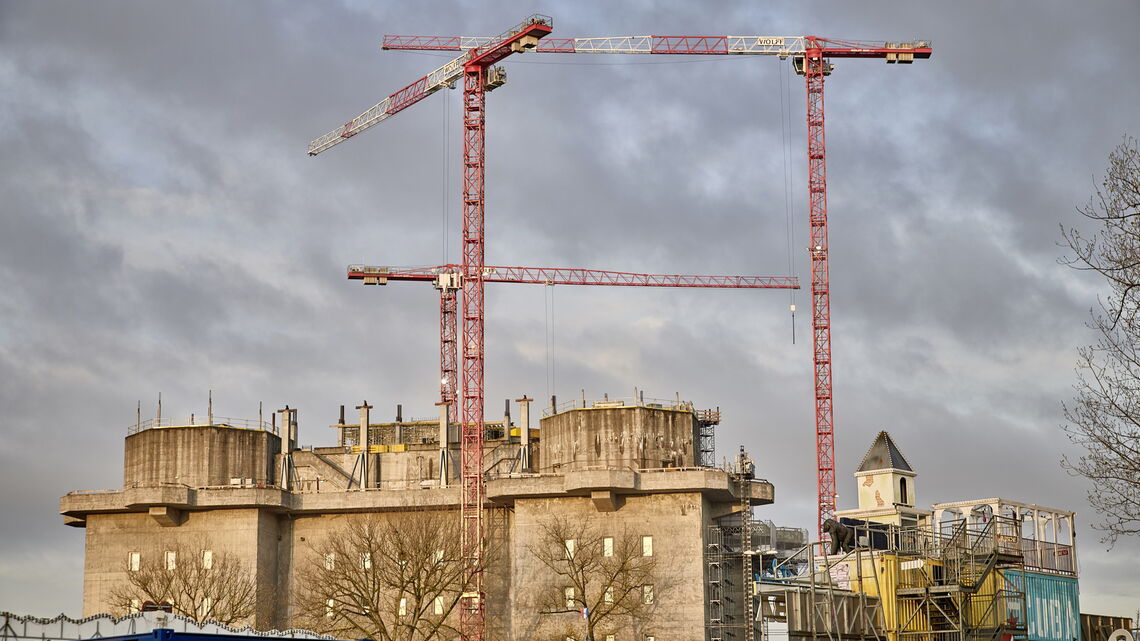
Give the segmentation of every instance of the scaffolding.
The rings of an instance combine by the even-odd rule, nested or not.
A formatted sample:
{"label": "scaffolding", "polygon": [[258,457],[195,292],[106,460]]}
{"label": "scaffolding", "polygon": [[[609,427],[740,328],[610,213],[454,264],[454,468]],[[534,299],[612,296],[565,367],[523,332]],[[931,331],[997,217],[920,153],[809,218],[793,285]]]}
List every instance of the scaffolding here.
{"label": "scaffolding", "polygon": [[[882,600],[881,572],[871,560],[872,551],[860,547],[837,555],[828,555],[824,549],[830,542],[817,542],[805,545],[776,565],[774,571],[757,581],[756,590],[760,603],[757,619],[763,632],[768,632],[773,622],[780,624],[780,635],[765,634],[764,641],[774,641],[778,638],[841,641],[885,641],[885,616]],[[852,589],[855,585],[863,589]]]}
{"label": "scaffolding", "polygon": [[695,414],[698,422],[698,450],[697,465],[704,467],[716,467],[715,446],[715,429],[720,421],[720,412],[719,407],[715,410],[696,410]]}
{"label": "scaffolding", "polygon": [[763,625],[764,619],[757,614],[757,600],[761,597],[760,582],[779,573],[791,574],[800,572],[800,564],[789,559],[807,543],[807,533],[805,529],[777,527],[771,521],[753,520],[747,505],[749,498],[747,479],[741,478],[741,507],[738,513],[722,518],[717,524],[708,526],[705,552],[706,638],[710,641],[750,641],[758,638],[767,639]]}
{"label": "scaffolding", "polygon": [[993,517],[983,521],[962,520],[936,530],[928,526],[908,527],[874,524],[854,526],[856,548],[831,554],[826,542],[809,543],[762,574],[753,588],[760,605],[756,615],[763,641],[776,641],[777,636],[767,634],[771,622],[779,623],[781,638],[844,641],[992,641],[1026,637],[1025,596],[1009,578],[1024,569],[1017,519]]}

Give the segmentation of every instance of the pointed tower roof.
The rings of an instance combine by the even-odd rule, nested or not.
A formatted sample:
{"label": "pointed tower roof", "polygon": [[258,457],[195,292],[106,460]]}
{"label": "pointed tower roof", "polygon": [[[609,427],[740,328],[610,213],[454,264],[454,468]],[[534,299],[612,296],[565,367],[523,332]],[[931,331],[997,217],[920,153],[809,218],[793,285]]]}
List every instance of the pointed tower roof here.
{"label": "pointed tower roof", "polygon": [[886,430],[881,431],[875,439],[862,460],[857,472],[863,472],[888,469],[895,469],[912,472],[913,470]]}

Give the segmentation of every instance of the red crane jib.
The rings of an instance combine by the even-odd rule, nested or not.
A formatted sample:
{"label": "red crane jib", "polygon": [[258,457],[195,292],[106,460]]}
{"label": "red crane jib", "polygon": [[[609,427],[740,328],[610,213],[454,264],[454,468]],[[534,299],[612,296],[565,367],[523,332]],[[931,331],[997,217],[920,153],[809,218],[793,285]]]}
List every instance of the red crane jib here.
{"label": "red crane jib", "polygon": [[[800,289],[798,277],[778,276],[707,275],[656,274],[572,268],[521,267],[515,266],[485,266],[482,280],[486,282],[558,285],[583,285],[691,288],[772,289]],[[348,268],[347,277],[351,280],[376,281],[368,284],[382,284],[387,281],[432,281],[445,274],[462,274],[462,265],[444,265],[428,267],[372,267],[355,265]]]}
{"label": "red crane jib", "polygon": [[[745,53],[730,47],[731,43],[740,37],[724,36],[655,36],[644,36],[645,46],[643,50],[630,50],[626,53],[638,53],[688,55],[734,55]],[[932,48],[926,45],[907,47],[890,47],[873,44],[805,36],[802,40],[817,43],[824,57],[851,58],[884,58],[902,53],[911,55],[917,59],[931,58]],[[381,49],[392,50],[418,50],[461,51],[467,48],[465,41],[470,39],[459,36],[444,37],[432,36],[385,35]],[[532,50],[543,53],[574,53],[585,52],[577,47],[580,41],[597,39],[558,38],[545,38]]]}

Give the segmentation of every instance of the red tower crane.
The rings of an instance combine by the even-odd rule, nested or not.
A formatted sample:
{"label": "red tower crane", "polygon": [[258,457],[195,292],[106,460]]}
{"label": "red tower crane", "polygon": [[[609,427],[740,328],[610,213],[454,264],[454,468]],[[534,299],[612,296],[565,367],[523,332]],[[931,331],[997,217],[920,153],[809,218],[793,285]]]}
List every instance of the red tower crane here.
{"label": "red tower crane", "polygon": [[548,16],[534,15],[484,46],[470,49],[431,73],[395,93],[347,123],[310,143],[309,154],[315,155],[357,134],[463,77],[463,122],[464,126],[462,232],[462,297],[461,454],[460,468],[461,490],[462,549],[466,590],[460,597],[460,631],[466,641],[482,641],[485,635],[485,611],[483,582],[485,480],[483,476],[484,362],[484,262],[485,93],[505,82],[505,76],[494,65],[512,54],[534,49],[540,39],[552,32],[552,21]]}
{"label": "red tower crane", "polygon": [[[636,286],[641,287],[751,289],[800,289],[798,277],[736,276],[654,274],[569,268],[559,268],[484,266],[484,282],[541,284],[548,285]],[[462,265],[445,265],[426,267],[398,267],[351,265],[348,269],[348,279],[362,280],[364,285],[385,285],[389,281],[430,281],[440,292],[440,395],[442,403],[450,404],[454,402],[455,359],[455,293],[462,281]]]}
{"label": "red tower crane", "polygon": [[[533,50],[548,53],[727,55],[773,55],[785,59],[791,56],[795,72],[805,77],[807,100],[808,175],[813,343],[813,359],[816,435],[818,511],[817,526],[822,537],[824,520],[834,517],[836,498],[832,375],[826,175],[826,150],[824,130],[824,78],[834,70],[829,58],[878,58],[890,63],[909,63],[932,56],[930,41],[893,42],[837,40],[811,36],[621,36],[598,38],[544,39]],[[486,46],[493,38],[460,36],[446,37],[385,35],[382,48],[396,50],[461,50]]]}

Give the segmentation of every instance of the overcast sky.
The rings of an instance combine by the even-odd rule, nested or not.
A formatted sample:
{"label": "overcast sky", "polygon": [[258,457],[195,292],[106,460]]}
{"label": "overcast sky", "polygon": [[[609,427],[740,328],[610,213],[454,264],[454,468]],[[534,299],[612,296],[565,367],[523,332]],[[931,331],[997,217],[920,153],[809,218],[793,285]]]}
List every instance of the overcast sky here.
{"label": "overcast sky", "polygon": [[[841,39],[932,40],[934,56],[909,66],[839,59],[826,87],[836,444],[840,509],[856,507],[853,472],[878,430],[888,429],[915,469],[919,504],[996,496],[1078,511],[1082,611],[1130,616],[1140,605],[1140,540],[1123,540],[1110,552],[1098,540],[1083,484],[1058,466],[1068,452],[1060,404],[1071,397],[1076,348],[1094,339],[1085,322],[1104,284],[1060,265],[1059,225],[1073,224],[1122,136],[1140,134],[1139,5],[1134,2],[779,3],[579,2],[542,6],[521,2],[0,2],[0,610],[40,615],[81,613],[83,531],[63,526],[57,499],[70,490],[121,487],[123,440],[140,398],[148,418],[161,391],[166,416],[203,415],[212,388],[216,415],[255,419],[258,408],[298,407],[302,444],[331,445],[338,406],[370,401],[385,415],[433,416],[438,384],[438,296],[426,283],[366,289],[343,276],[347,264],[421,265],[459,261],[460,91],[443,91],[325,154],[309,158],[306,144],[446,61],[451,55],[379,51],[383,34],[494,35],[536,11],[554,15],[556,37],[623,35],[817,35]],[[487,97],[487,263],[675,273],[797,275],[808,286],[804,82],[776,57],[631,57],[533,54],[508,59],[509,82]],[[680,397],[723,410],[717,456],[731,456],[742,443],[776,489],[777,503],[756,513],[787,526],[813,527],[816,483],[808,291],[687,291],[490,285],[487,294],[487,409],[494,418],[507,397],[627,396],[640,387],[651,397]]]}

